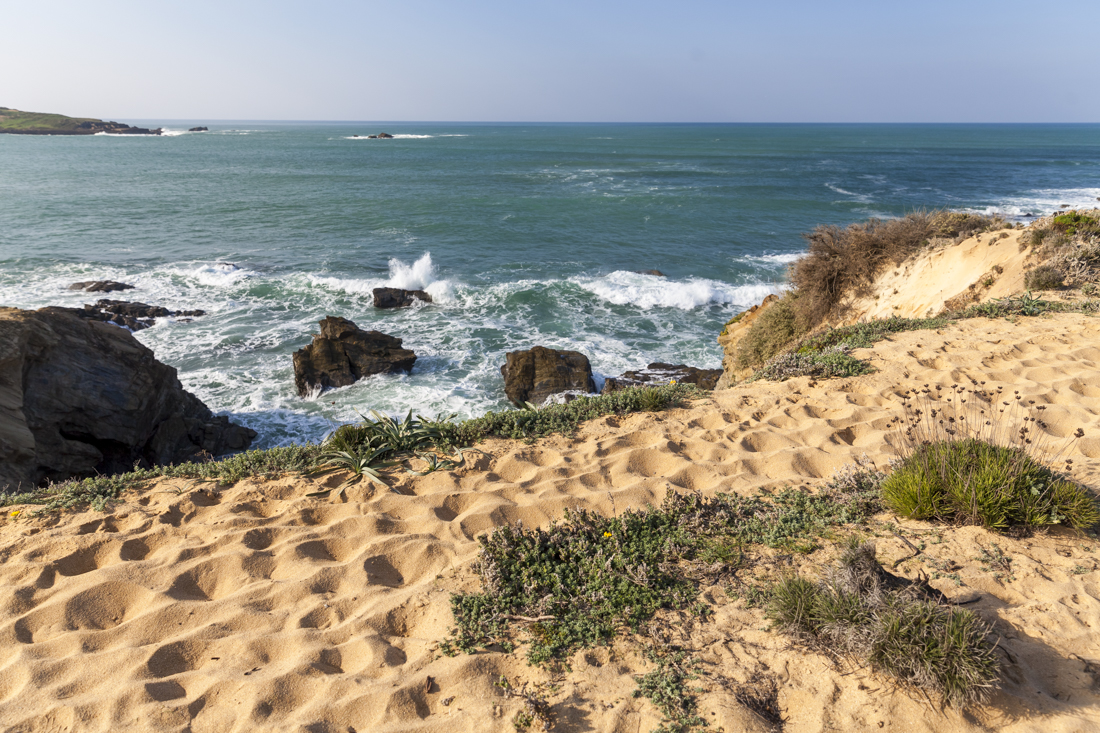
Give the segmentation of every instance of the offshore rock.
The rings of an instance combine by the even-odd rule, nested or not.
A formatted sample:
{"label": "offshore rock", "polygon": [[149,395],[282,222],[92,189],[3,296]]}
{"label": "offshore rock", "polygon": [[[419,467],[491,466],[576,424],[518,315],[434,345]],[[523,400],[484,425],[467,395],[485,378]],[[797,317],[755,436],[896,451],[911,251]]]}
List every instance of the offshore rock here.
{"label": "offshore rock", "polygon": [[543,403],[552,395],[563,392],[578,391],[588,393],[596,392],[589,359],[585,355],[575,351],[562,351],[537,346],[529,350],[506,353],[506,363],[500,367],[505,381],[505,394],[511,402],[520,407],[528,402],[538,405]]}
{"label": "offshore rock", "polygon": [[376,308],[397,308],[410,306],[417,300],[428,303],[432,303],[432,296],[423,290],[408,290],[397,288],[382,287],[373,289],[373,303]]}
{"label": "offshore rock", "polygon": [[651,363],[644,370],[628,371],[621,376],[606,379],[601,394],[608,394],[631,386],[658,386],[667,385],[673,382],[694,384],[704,390],[713,390],[723,373],[722,369],[703,369],[686,365],[674,365],[663,363]]}
{"label": "offshore rock", "polygon": [[320,321],[321,333],[313,337],[312,343],[293,354],[295,381],[299,395],[305,396],[316,390],[347,386],[370,374],[410,372],[417,358],[413,351],[402,348],[402,340],[377,331],[363,331],[350,321],[341,317],[328,316]]}
{"label": "offshore rock", "polygon": [[71,284],[68,288],[70,290],[81,290],[89,292],[110,292],[126,290],[135,288],[135,286],[129,284],[113,281],[83,281]]}
{"label": "offshore rock", "polygon": [[85,304],[82,309],[66,309],[83,318],[113,323],[134,331],[143,329],[155,324],[157,317],[190,317],[206,315],[204,310],[172,311],[164,307],[135,302],[101,299],[94,305]]}
{"label": "offshore rock", "polygon": [[257,435],[253,430],[230,423],[227,417],[217,417],[197,398],[182,388],[175,369],[162,363],[128,331],[101,322],[80,318],[75,309],[45,308],[34,312],[0,307],[0,490],[28,489],[48,481],[129,471],[136,465],[164,465],[247,448]]}
{"label": "offshore rock", "polygon": [[202,132],[209,131],[209,128],[205,126],[199,126],[197,127],[189,128],[188,132]]}

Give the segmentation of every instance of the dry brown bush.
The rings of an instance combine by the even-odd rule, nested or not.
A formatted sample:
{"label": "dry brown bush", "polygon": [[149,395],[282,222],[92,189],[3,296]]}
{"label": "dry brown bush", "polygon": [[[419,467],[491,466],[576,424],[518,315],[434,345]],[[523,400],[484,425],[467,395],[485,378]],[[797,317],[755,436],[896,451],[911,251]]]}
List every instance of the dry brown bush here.
{"label": "dry brown bush", "polygon": [[792,265],[790,276],[798,295],[796,310],[798,329],[804,332],[813,329],[831,317],[841,315],[845,297],[864,295],[877,274],[887,265],[897,265],[924,247],[934,238],[960,238],[978,232],[1006,226],[1001,219],[979,215],[939,211],[916,211],[900,219],[888,220],[873,219],[844,227],[822,225],[805,235],[809,245],[809,253]]}

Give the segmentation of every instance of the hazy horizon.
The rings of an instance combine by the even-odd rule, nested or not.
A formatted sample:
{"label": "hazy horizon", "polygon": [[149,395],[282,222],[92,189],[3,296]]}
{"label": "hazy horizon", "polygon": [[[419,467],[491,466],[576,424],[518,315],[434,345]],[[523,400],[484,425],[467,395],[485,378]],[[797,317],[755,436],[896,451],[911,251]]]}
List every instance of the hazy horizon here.
{"label": "hazy horizon", "polygon": [[1087,123],[1100,121],[1100,100],[1083,88],[1080,78],[1100,67],[1100,48],[1075,38],[1073,28],[1091,28],[1100,18],[1100,3],[1071,0],[1049,13],[1021,1],[950,3],[934,0],[918,7],[857,1],[827,5],[794,0],[767,5],[701,0],[673,7],[650,0],[588,4],[567,0],[550,6],[483,0],[460,5],[428,0],[396,4],[324,0],[306,7],[283,0],[272,2],[195,0],[182,7],[121,0],[107,9],[69,0],[42,6],[18,5],[5,12],[10,39],[0,47],[0,64],[10,71],[0,91],[0,105],[31,111],[124,120],[374,121],[559,123]]}

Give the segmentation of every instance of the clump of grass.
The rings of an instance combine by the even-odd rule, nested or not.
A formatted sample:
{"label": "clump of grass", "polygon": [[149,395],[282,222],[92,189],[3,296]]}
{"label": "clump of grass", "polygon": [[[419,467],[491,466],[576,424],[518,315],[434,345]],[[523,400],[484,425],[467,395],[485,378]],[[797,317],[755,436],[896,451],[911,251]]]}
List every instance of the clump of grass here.
{"label": "clump of grass", "polygon": [[1064,274],[1055,266],[1048,264],[1036,266],[1025,274],[1025,286],[1030,290],[1051,290],[1059,288],[1063,285],[1065,278]]}
{"label": "clump of grass", "polygon": [[[975,381],[972,386],[928,387],[905,393],[903,417],[896,418],[898,427],[895,449],[900,455],[894,471],[882,484],[883,499],[898,515],[964,524],[978,524],[999,532],[1026,533],[1042,525],[1061,524],[1084,530],[1100,521],[1096,499],[1088,490],[1049,467],[1070,447],[1069,443],[1044,460],[1045,446],[1050,440],[1041,416],[1046,407],[1021,398],[1018,392],[1010,398]],[[1073,439],[1084,435],[1079,428]],[[1067,469],[1073,460],[1066,459]]]}
{"label": "clump of grass", "polygon": [[498,644],[511,651],[517,642],[517,628],[523,629],[531,664],[550,664],[577,649],[607,643],[620,628],[636,630],[660,609],[684,609],[695,603],[697,574],[691,568],[727,567],[740,561],[745,547],[755,544],[805,553],[816,548],[816,539],[845,524],[864,521],[869,507],[835,488],[816,494],[788,488],[769,498],[720,495],[710,500],[694,494],[670,493],[662,505],[608,517],[583,510],[566,512],[565,519],[544,529],[505,526],[479,538],[482,546],[478,566],[483,592],[451,596],[456,625],[444,647],[448,653],[471,652],[483,645]]}
{"label": "clump of grass", "polygon": [[972,612],[942,604],[920,590],[887,573],[876,560],[873,544],[851,541],[843,551],[835,567],[817,581],[794,575],[776,584],[766,613],[776,626],[823,653],[856,660],[906,685],[940,694],[949,705],[964,706],[984,700],[1000,677],[993,646],[985,640],[990,629]]}

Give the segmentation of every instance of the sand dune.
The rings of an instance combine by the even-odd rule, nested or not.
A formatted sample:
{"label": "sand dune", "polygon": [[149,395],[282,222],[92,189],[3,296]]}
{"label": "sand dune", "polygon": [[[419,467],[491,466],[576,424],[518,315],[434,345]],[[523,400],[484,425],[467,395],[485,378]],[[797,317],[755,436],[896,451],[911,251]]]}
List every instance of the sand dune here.
{"label": "sand dune", "polygon": [[[1080,314],[1018,321],[974,319],[942,330],[904,333],[863,352],[880,371],[845,380],[757,383],[715,393],[685,409],[595,420],[573,438],[547,438],[533,444],[491,440],[463,470],[420,477],[392,474],[397,493],[356,486],[343,501],[305,498],[324,481],[296,478],[223,487],[169,479],[108,509],[4,521],[0,534],[0,726],[9,731],[508,731],[520,703],[493,683],[504,673],[515,684],[551,679],[516,656],[495,652],[445,657],[437,649],[452,622],[448,596],[475,587],[476,536],[510,521],[542,526],[576,505],[609,513],[660,501],[668,491],[749,492],[791,484],[817,486],[843,465],[864,454],[882,466],[892,457],[887,426],[908,387],[976,379],[1015,390],[1045,405],[1052,434],[1063,438],[1081,426],[1087,434],[1072,450],[1077,479],[1100,487],[1100,320]],[[705,624],[685,615],[675,627],[703,663],[701,709],[714,731],[768,731],[765,722],[735,700],[733,686],[761,673],[777,678],[786,731],[867,730],[938,731],[1100,731],[1100,543],[1063,529],[1016,541],[980,530],[900,522],[906,533],[926,543],[925,558],[900,565],[909,576],[943,567],[963,584],[945,586],[949,593],[977,592],[973,608],[995,625],[1006,654],[1006,682],[986,707],[963,712],[943,709],[868,672],[801,651],[765,628],[764,616],[712,587],[703,591],[717,611]],[[661,718],[648,701],[630,696],[647,664],[625,644],[578,653],[552,696],[561,731],[649,731]],[[910,551],[890,535],[878,541],[879,559],[892,562]],[[1010,563],[1002,578],[980,558],[996,545]],[[808,572],[832,556],[827,547],[802,560]]]}

